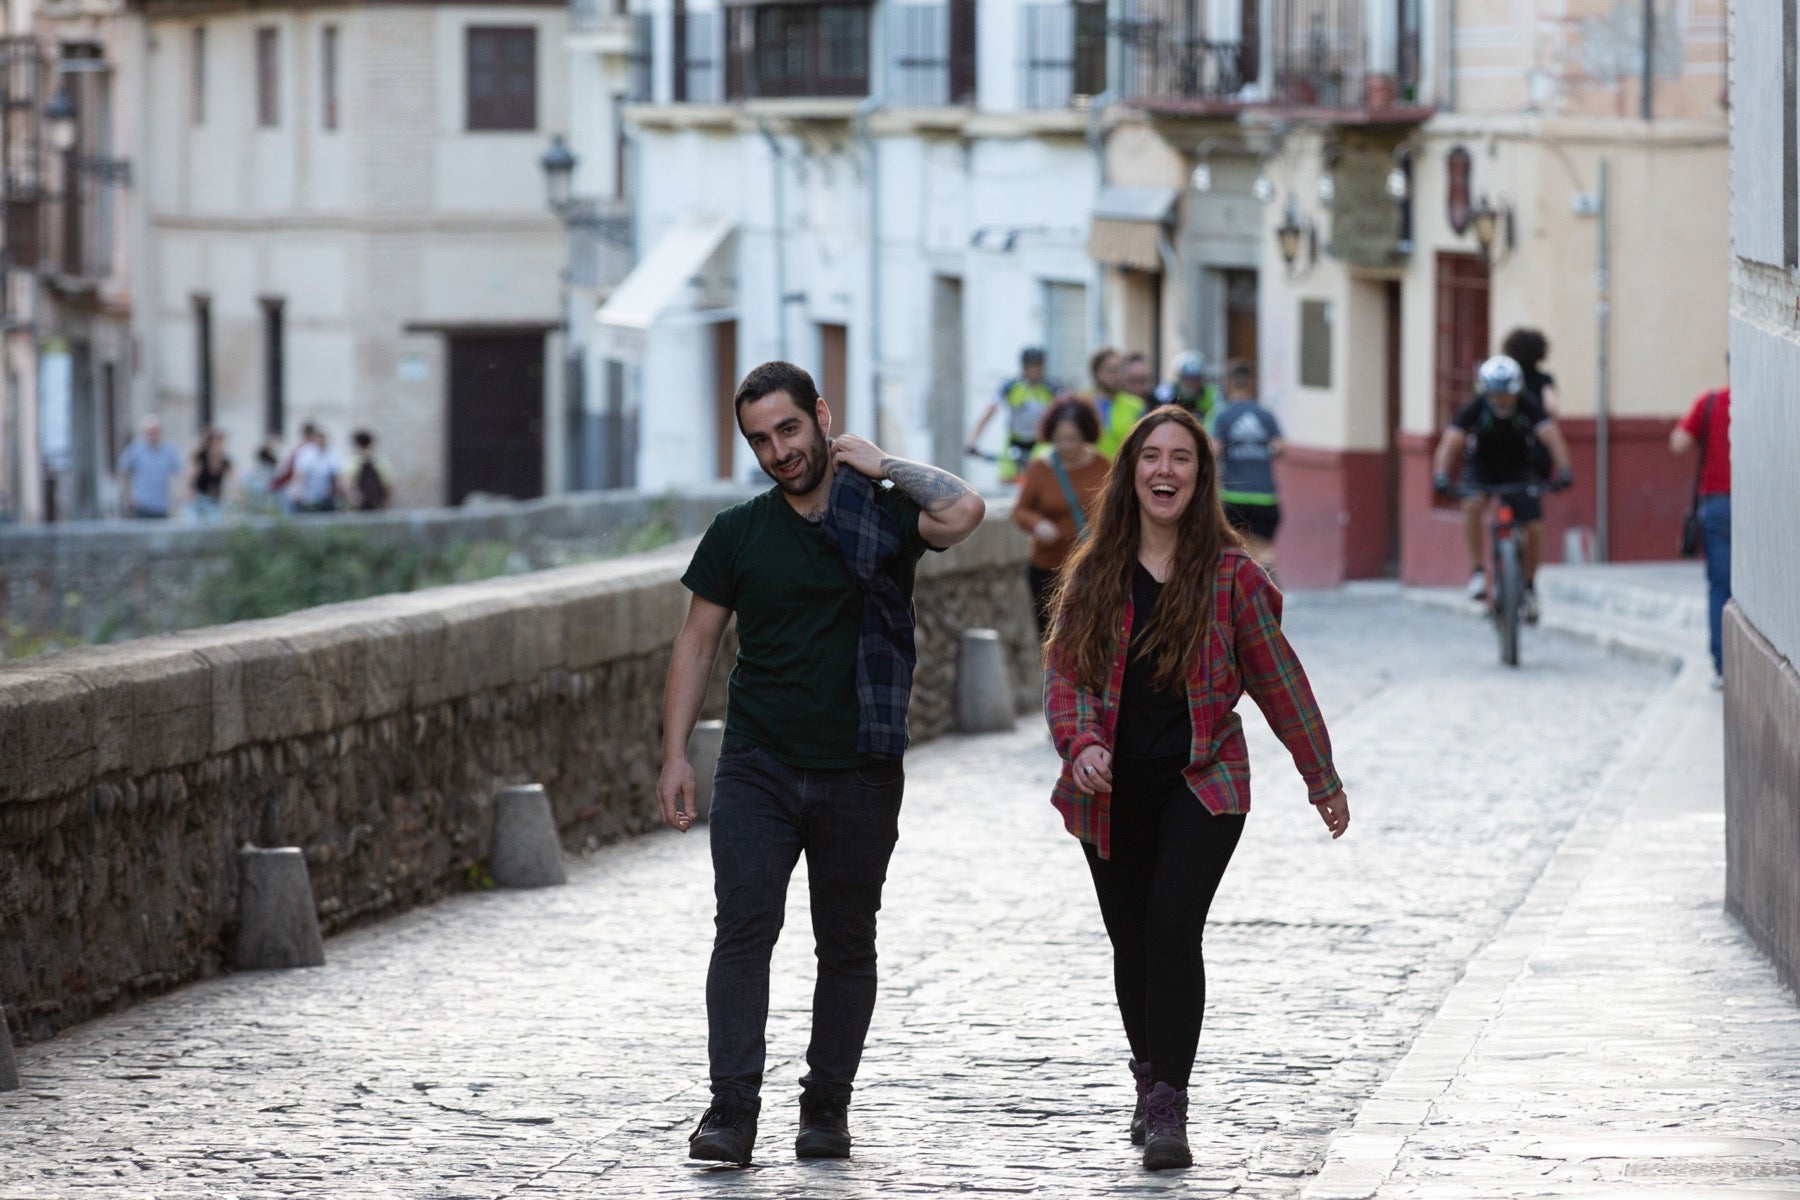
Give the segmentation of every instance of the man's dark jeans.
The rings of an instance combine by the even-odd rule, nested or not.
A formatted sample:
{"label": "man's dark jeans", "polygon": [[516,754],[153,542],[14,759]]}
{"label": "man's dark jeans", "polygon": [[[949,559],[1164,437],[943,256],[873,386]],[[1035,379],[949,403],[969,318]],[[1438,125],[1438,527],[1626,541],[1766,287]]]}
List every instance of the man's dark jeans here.
{"label": "man's dark jeans", "polygon": [[1722,611],[1731,594],[1731,499],[1729,493],[1701,495],[1698,506],[1709,591],[1708,610],[1710,648],[1715,674],[1722,674]]}
{"label": "man's dark jeans", "polygon": [[709,823],[717,905],[715,943],[706,984],[712,1088],[716,1102],[757,1110],[765,1062],[770,960],[783,923],[788,882],[800,855],[806,854],[818,969],[804,1089],[847,1105],[873,1011],[876,993],[876,917],[895,840],[905,778],[901,759],[843,770],[793,769],[759,748],[727,744],[717,764]]}

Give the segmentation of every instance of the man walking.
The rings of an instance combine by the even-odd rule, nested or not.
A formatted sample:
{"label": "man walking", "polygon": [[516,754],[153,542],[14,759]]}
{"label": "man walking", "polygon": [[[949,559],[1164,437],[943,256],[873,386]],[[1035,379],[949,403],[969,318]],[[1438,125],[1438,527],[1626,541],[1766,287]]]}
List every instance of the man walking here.
{"label": "man walking", "polygon": [[148,414],[141,422],[140,436],[129,444],[119,459],[116,470],[121,499],[121,509],[125,516],[144,519],[167,519],[171,510],[171,486],[174,480],[181,477],[184,469],[181,457],[174,448],[163,441],[160,417]]}
{"label": "man walking", "polygon": [[1206,381],[1206,359],[1200,351],[1189,349],[1177,355],[1174,365],[1174,378],[1156,387],[1152,408],[1172,403],[1190,411],[1204,424],[1209,422],[1217,405],[1217,391]]}
{"label": "man walking", "polygon": [[739,650],[729,684],[726,729],[714,780],[710,841],[715,876],[716,932],[706,988],[712,1102],[689,1140],[690,1158],[744,1164],[752,1157],[763,1079],[770,958],[782,924],[788,881],[801,853],[807,858],[818,972],[795,1152],[800,1158],[849,1156],[847,1109],[876,997],[876,916],[897,831],[914,651],[912,595],[916,562],[927,549],[945,549],[970,535],[986,510],[974,489],[947,471],[890,457],[854,434],[831,437],[830,413],[806,370],[775,361],[751,371],[734,396],[737,424],[775,488],[717,515],[682,580],[694,597],[673,651],[665,698],[663,758],[658,797],[664,823],[684,833],[696,818],[693,771],[685,753],[727,621],[736,613]]}
{"label": "man walking", "polygon": [[1247,548],[1272,581],[1275,577],[1276,566],[1273,542],[1281,517],[1273,464],[1285,451],[1283,432],[1274,414],[1259,402],[1253,369],[1241,361],[1229,367],[1226,404],[1215,413],[1208,429],[1219,464],[1221,501],[1227,521],[1244,536]]}
{"label": "man walking", "polygon": [[1695,509],[1699,523],[1708,583],[1709,644],[1714,669],[1712,687],[1722,689],[1722,609],[1731,597],[1731,507],[1730,390],[1728,386],[1699,396],[1670,434],[1670,450],[1678,455],[1700,450],[1695,485]]}

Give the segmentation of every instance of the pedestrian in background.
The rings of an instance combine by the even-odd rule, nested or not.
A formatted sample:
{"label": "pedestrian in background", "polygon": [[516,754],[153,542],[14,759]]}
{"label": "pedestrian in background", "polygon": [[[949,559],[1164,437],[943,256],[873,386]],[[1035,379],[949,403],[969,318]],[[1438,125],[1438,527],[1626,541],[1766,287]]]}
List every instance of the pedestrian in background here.
{"label": "pedestrian in background", "polygon": [[[1520,327],[1511,331],[1503,341],[1501,353],[1518,363],[1523,374],[1524,388],[1523,395],[1534,400],[1551,420],[1557,417],[1558,398],[1554,377],[1541,368],[1549,350],[1549,342],[1539,330]],[[1534,440],[1531,445],[1531,464],[1533,476],[1545,480],[1551,479],[1554,470],[1554,461],[1547,443],[1542,440]]]}
{"label": "pedestrian in background", "polygon": [[898,830],[915,644],[912,595],[917,562],[928,549],[945,549],[965,539],[982,521],[986,505],[964,481],[938,468],[889,457],[865,438],[832,432],[830,411],[806,370],[773,361],[750,371],[733,397],[739,428],[775,488],[718,514],[704,535],[682,580],[694,597],[673,649],[663,713],[663,766],[656,791],[664,823],[685,833],[696,817],[694,774],[686,752],[727,623],[736,614],[738,654],[729,689],[725,731],[714,779],[709,841],[714,871],[715,935],[705,991],[712,1101],[689,1139],[689,1158],[745,1164],[753,1154],[765,1065],[770,959],[783,923],[789,879],[802,853],[807,858],[817,975],[795,1154],[802,1158],[848,1158],[852,1145],[847,1111],[876,999],[876,914]]}
{"label": "pedestrian in background", "polygon": [[1223,407],[1216,412],[1208,430],[1219,461],[1220,495],[1227,521],[1242,535],[1252,555],[1274,581],[1276,565],[1273,543],[1281,516],[1272,462],[1285,452],[1285,441],[1277,418],[1258,400],[1254,372],[1247,363],[1232,363],[1227,376],[1227,396]]}
{"label": "pedestrian in background", "polygon": [[252,512],[265,513],[276,511],[281,507],[279,489],[275,482],[281,466],[281,461],[273,445],[266,441],[259,445],[252,463],[244,475],[245,504]]}
{"label": "pedestrian in background", "polygon": [[160,417],[152,413],[142,419],[139,437],[133,440],[122,453],[116,468],[123,516],[140,519],[167,519],[171,510],[171,492],[174,481],[182,477],[183,463],[180,454],[163,440]]}
{"label": "pedestrian in background", "polygon": [[373,433],[365,429],[358,429],[352,435],[355,457],[351,470],[354,506],[359,511],[375,511],[386,507],[391,497],[391,477],[385,466],[375,454]]}
{"label": "pedestrian in background", "polygon": [[1217,404],[1217,391],[1206,379],[1206,359],[1200,351],[1190,349],[1182,352],[1175,360],[1173,379],[1158,386],[1154,394],[1153,405],[1173,404],[1187,409],[1205,424],[1211,416]]}
{"label": "pedestrian in background", "polygon": [[1062,565],[1086,528],[1095,501],[1105,481],[1108,461],[1093,449],[1099,435],[1099,424],[1091,408],[1078,400],[1062,400],[1044,416],[1037,439],[1051,446],[1050,453],[1029,462],[1012,511],[1012,520],[1030,536],[1027,577],[1040,644],[1047,633],[1050,597]]}
{"label": "pedestrian in background", "polygon": [[1110,372],[1114,390],[1101,406],[1101,435],[1095,448],[1110,461],[1114,459],[1133,427],[1149,407],[1149,397],[1154,392],[1153,381],[1147,358],[1139,352],[1117,358]]}
{"label": "pedestrian in background", "polygon": [[1052,797],[1069,831],[1081,840],[1114,954],[1114,982],[1139,1096],[1130,1131],[1149,1170],[1192,1165],[1186,1132],[1188,1086],[1205,1008],[1204,927],[1210,904],[1241,835],[1250,803],[1247,747],[1235,704],[1248,691],[1294,759],[1320,817],[1335,839],[1346,830],[1350,812],[1321,715],[1300,663],[1280,630],[1282,597],[1222,518],[1214,460],[1199,422],[1184,410],[1165,405],[1146,416],[1132,431],[1109,473],[1090,531],[1064,568],[1046,661],[1045,711],[1063,767]]}
{"label": "pedestrian in background", "polygon": [[218,428],[209,428],[204,434],[193,458],[187,484],[191,507],[196,519],[205,522],[216,522],[221,518],[227,485],[234,466],[225,451],[225,435]]}
{"label": "pedestrian in background", "polygon": [[1731,512],[1730,389],[1728,385],[1700,396],[1670,434],[1670,450],[1679,456],[1699,449],[1692,514],[1705,558],[1708,589],[1709,646],[1714,669],[1712,684],[1716,690],[1723,687],[1722,636],[1722,610],[1731,596]]}
{"label": "pedestrian in background", "polygon": [[342,462],[329,448],[327,436],[321,427],[310,423],[306,427],[309,435],[295,448],[289,492],[293,511],[300,513],[323,513],[336,511],[346,494]]}
{"label": "pedestrian in background", "polygon": [[968,452],[977,455],[980,436],[992,418],[1003,410],[1006,414],[1005,444],[997,464],[1001,483],[1017,483],[1038,442],[1038,429],[1044,415],[1055,401],[1058,388],[1045,379],[1045,352],[1039,347],[1027,347],[1020,354],[1020,374],[1003,382],[977,422],[968,439]]}

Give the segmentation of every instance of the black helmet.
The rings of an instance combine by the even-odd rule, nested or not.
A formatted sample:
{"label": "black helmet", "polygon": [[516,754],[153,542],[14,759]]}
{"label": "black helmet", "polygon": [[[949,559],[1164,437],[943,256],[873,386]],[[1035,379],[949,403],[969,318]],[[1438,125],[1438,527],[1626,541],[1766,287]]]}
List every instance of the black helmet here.
{"label": "black helmet", "polygon": [[1045,361],[1045,352],[1041,347],[1032,346],[1022,349],[1020,356],[1021,366],[1043,365]]}

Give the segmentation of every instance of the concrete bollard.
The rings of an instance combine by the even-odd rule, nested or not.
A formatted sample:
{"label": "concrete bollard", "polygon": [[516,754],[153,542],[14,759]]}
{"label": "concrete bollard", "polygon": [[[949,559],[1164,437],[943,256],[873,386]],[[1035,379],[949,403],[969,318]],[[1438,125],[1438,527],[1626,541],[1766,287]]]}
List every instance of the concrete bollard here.
{"label": "concrete bollard", "polygon": [[507,787],[496,799],[489,869],[496,886],[528,888],[562,885],[567,882],[557,830],[547,794],[540,784]]}
{"label": "concrete bollard", "polygon": [[2,1014],[0,1017],[0,1093],[20,1089],[20,1082],[10,1032]]}
{"label": "concrete bollard", "polygon": [[688,741],[687,752],[689,761],[694,771],[696,784],[695,799],[699,822],[705,822],[710,815],[714,775],[722,744],[724,722],[719,720],[706,720],[697,723]]}
{"label": "concrete bollard", "polygon": [[1014,726],[1013,692],[1006,663],[1005,648],[997,631],[990,629],[970,629],[963,632],[960,640],[956,687],[958,730],[967,733],[1010,731]]}
{"label": "concrete bollard", "polygon": [[304,857],[299,847],[259,848],[247,846],[239,852],[239,921],[232,962],[239,970],[322,966],[325,961],[320,930]]}

